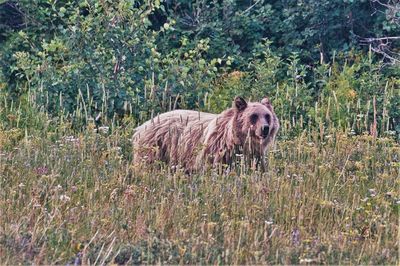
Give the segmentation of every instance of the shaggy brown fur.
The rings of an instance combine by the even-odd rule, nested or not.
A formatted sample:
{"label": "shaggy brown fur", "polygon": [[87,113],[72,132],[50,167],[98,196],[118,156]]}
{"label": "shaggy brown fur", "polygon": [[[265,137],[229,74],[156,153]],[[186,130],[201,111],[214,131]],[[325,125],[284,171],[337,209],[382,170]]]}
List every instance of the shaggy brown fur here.
{"label": "shaggy brown fur", "polygon": [[220,163],[230,164],[234,158],[235,153],[240,152],[248,158],[255,159],[261,163],[261,168],[265,169],[264,155],[267,148],[274,140],[279,128],[279,121],[268,99],[264,98],[261,102],[246,102],[242,97],[236,97],[231,108],[226,110],[220,114],[215,114],[186,110],[177,110],[161,114],[149,121],[136,128],[133,138],[134,154],[134,163],[142,162],[149,163],[156,161],[163,161],[175,166],[180,166],[190,171],[199,169],[207,164],[214,166]]}

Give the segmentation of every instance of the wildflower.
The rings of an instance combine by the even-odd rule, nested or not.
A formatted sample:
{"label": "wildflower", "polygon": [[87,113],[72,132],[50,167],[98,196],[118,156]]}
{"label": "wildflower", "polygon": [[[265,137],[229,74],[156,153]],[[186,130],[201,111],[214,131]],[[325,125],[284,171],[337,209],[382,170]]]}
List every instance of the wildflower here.
{"label": "wildflower", "polygon": [[292,244],[296,246],[298,246],[300,243],[300,232],[296,227],[293,231],[292,229],[291,236]]}
{"label": "wildflower", "polygon": [[232,80],[237,81],[243,77],[244,75],[244,73],[240,71],[235,71],[231,73],[230,72],[229,76]]}
{"label": "wildflower", "polygon": [[119,152],[123,149],[121,147],[117,146],[113,148],[115,151]]}
{"label": "wildflower", "polygon": [[272,225],[274,222],[273,223],[272,219],[268,220],[269,221],[265,220],[265,224],[268,225]]}
{"label": "wildflower", "polygon": [[305,259],[300,259],[300,263],[305,263],[307,264],[314,263],[318,262],[318,259],[304,258]]}
{"label": "wildflower", "polygon": [[[82,263],[81,259],[82,257],[82,252],[78,252],[74,260],[74,266],[77,265],[81,265]],[[80,244],[79,248],[83,249],[84,246],[82,245],[84,244]]]}
{"label": "wildflower", "polygon": [[353,89],[350,89],[348,92],[348,97],[352,99],[356,98],[357,94]]}
{"label": "wildflower", "polygon": [[369,198],[367,197],[363,199],[360,200],[363,202],[365,202],[369,200]]}
{"label": "wildflower", "polygon": [[[64,141],[67,143],[69,143],[77,147],[81,146],[80,145],[80,139],[78,138],[73,137],[75,136],[68,136],[64,138]],[[61,144],[60,146],[62,146]]]}
{"label": "wildflower", "polygon": [[65,195],[61,195],[60,198],[61,201],[65,202],[69,202],[70,201],[70,197],[69,197]]}
{"label": "wildflower", "polygon": [[80,139],[73,137],[75,136],[67,136],[63,139],[67,142],[72,142],[72,143],[80,141],[78,140]]}
{"label": "wildflower", "polygon": [[36,174],[41,176],[43,175],[47,175],[49,173],[49,169],[45,166],[41,167],[39,167],[35,169]]}
{"label": "wildflower", "polygon": [[388,130],[390,131],[385,131],[384,133],[389,135],[394,136],[396,135],[396,131],[392,130]]}
{"label": "wildflower", "polygon": [[376,192],[375,189],[370,189],[368,190],[369,192],[371,197],[375,197],[376,196]]}
{"label": "wildflower", "polygon": [[99,133],[106,134],[109,132],[109,127],[107,126],[101,126],[103,127],[99,127],[98,130]]}

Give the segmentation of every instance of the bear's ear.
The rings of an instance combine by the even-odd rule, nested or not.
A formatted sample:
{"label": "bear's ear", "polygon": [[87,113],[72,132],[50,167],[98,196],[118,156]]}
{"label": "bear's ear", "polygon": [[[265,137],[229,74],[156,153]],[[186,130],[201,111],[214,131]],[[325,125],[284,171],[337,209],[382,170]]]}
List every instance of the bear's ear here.
{"label": "bear's ear", "polygon": [[268,97],[266,97],[261,100],[261,104],[265,105],[266,107],[272,111],[273,111],[273,108],[270,101]]}
{"label": "bear's ear", "polygon": [[272,104],[270,104],[270,101],[268,97],[266,97],[262,99],[261,102],[262,104],[267,106]]}
{"label": "bear's ear", "polygon": [[247,106],[247,102],[241,97],[237,96],[237,98],[236,96],[233,103],[233,107],[237,109],[239,111],[243,111]]}

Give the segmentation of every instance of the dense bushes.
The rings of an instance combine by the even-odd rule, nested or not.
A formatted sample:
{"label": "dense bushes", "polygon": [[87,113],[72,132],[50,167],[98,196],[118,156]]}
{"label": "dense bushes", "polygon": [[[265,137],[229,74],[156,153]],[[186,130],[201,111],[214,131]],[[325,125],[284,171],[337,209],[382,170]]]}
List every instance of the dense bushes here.
{"label": "dense bushes", "polygon": [[[157,7],[143,6],[136,8],[124,0],[118,3],[92,4],[80,4],[80,8],[54,6],[50,9],[46,7],[38,6],[44,13],[51,12],[49,19],[52,23],[54,15],[60,19],[56,33],[40,39],[33,33],[20,31],[11,45],[13,47],[19,46],[22,51],[17,51],[7,58],[12,67],[4,71],[9,77],[9,90],[14,94],[23,94],[29,90],[37,96],[37,101],[48,108],[50,112],[55,113],[64,110],[71,113],[80,104],[91,107],[86,111],[106,112],[110,115],[132,111],[137,115],[139,111],[147,111],[159,105],[156,100],[156,95],[162,92],[167,99],[185,91],[191,103],[197,99],[196,90],[200,91],[210,84],[215,72],[208,61],[202,59],[208,48],[207,41],[200,41],[195,48],[186,48],[184,42],[180,50],[159,53],[156,41],[156,37],[169,29],[167,22],[160,31],[154,32],[148,29],[150,25],[148,16]],[[30,44],[33,40],[35,47],[20,47],[19,42]],[[141,105],[132,107],[127,103],[135,99]],[[81,16],[82,8],[86,8],[86,14]],[[147,98],[152,99],[154,104],[146,102]]]}
{"label": "dense bushes", "polygon": [[[371,130],[371,125],[381,133],[399,131],[399,69],[383,67],[385,63],[368,51],[360,50],[354,37],[398,32],[396,25],[385,20],[381,13],[369,17],[375,7],[366,1],[288,1],[244,1],[151,1],[146,3],[126,1],[78,1],[60,2],[47,0],[14,2],[8,0],[0,6],[0,12],[7,15],[1,21],[1,84],[9,99],[18,102],[22,99],[48,111],[53,115],[72,114],[74,118],[94,118],[100,114],[107,117],[129,114],[136,120],[146,119],[154,113],[175,108],[193,108],[217,112],[228,107],[236,94],[255,99],[270,95],[283,122],[283,131],[294,134],[310,127],[343,127],[358,133]],[[17,14],[13,20],[7,14]]]}

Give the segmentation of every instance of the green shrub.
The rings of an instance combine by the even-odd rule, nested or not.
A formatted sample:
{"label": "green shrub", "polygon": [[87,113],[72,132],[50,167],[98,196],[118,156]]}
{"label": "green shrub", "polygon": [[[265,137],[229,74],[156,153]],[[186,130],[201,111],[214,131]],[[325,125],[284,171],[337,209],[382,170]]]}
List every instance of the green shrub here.
{"label": "green shrub", "polygon": [[[174,20],[167,22],[157,31],[151,30],[149,17],[160,5],[143,5],[137,6],[127,1],[102,2],[90,1],[79,3],[79,6],[71,4],[62,5],[58,4],[47,5],[45,0],[26,5],[36,16],[43,15],[44,23],[57,23],[56,33],[47,35],[42,39],[31,32],[20,31],[8,44],[16,50],[11,49],[12,55],[4,56],[11,66],[5,74],[10,76],[8,81],[11,96],[18,97],[29,92],[35,95],[38,105],[43,106],[51,113],[56,114],[64,111],[71,113],[84,106],[86,117],[95,117],[99,112],[112,117],[115,113],[122,114],[133,112],[134,117],[138,118],[141,113],[149,113],[150,110],[165,111],[178,101],[184,106],[194,107],[207,89],[217,69],[205,56],[209,47],[208,40],[200,40],[195,47],[189,47],[185,44],[189,41],[183,37],[180,48],[160,53],[156,38],[168,31],[173,31]],[[22,45],[18,43],[35,45],[34,47]],[[35,32],[39,33],[43,30],[39,27]]]}
{"label": "green shrub", "polygon": [[[5,97],[16,106],[23,108],[28,102],[34,108],[45,110],[52,117],[64,117],[72,121],[75,128],[81,128],[96,118],[103,117],[103,121],[95,120],[99,125],[109,118],[113,121],[121,121],[122,116],[129,115],[135,123],[145,120],[158,113],[177,108],[197,109],[218,112],[230,107],[233,98],[238,95],[257,101],[265,96],[271,98],[282,125],[282,137],[289,138],[316,127],[322,130],[333,126],[357,134],[375,131],[375,127],[379,134],[400,135],[399,68],[384,67],[386,62],[360,50],[351,48],[345,40],[330,40],[342,11],[335,10],[330,18],[332,24],[326,31],[319,29],[310,30],[307,19],[318,23],[323,17],[317,7],[324,9],[339,3],[310,2],[310,6],[287,4],[279,14],[275,6],[262,1],[253,6],[237,2],[207,4],[201,1],[193,3],[185,2],[178,8],[175,2],[150,1],[145,3],[124,0],[112,1],[77,1],[61,2],[49,0],[23,1],[17,4],[7,0],[8,7],[13,5],[21,12],[26,28],[10,25],[0,32],[5,37],[2,41],[0,60],[1,71],[0,82],[7,92]],[[192,27],[186,27],[188,22],[184,15],[184,10],[201,12],[190,15],[197,16]],[[337,47],[339,43],[348,45],[337,54],[332,50],[326,52],[327,47]],[[325,46],[320,48],[312,46],[308,42],[315,44],[318,34]],[[345,3],[346,8],[365,7],[363,3]],[[318,64],[311,52],[316,49],[321,51]],[[282,40],[288,38],[293,40],[291,45],[280,47]],[[281,39],[277,35],[277,31],[293,29],[291,33],[285,31]],[[306,25],[297,25],[300,20],[307,21]],[[270,39],[265,39],[266,32],[270,32]],[[264,24],[265,20],[271,20],[271,25]],[[299,40],[305,36],[311,39],[304,41]],[[7,10],[0,4],[0,12]],[[359,16],[367,10],[361,8]],[[325,56],[333,51],[333,57]]]}

